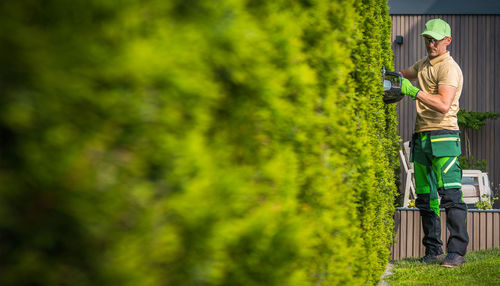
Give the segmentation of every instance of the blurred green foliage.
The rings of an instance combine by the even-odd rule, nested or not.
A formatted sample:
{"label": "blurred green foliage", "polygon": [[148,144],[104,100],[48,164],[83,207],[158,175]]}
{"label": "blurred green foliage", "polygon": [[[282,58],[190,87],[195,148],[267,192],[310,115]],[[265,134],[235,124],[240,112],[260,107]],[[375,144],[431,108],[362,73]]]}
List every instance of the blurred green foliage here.
{"label": "blurred green foliage", "polygon": [[473,112],[462,109],[457,112],[457,118],[460,128],[463,132],[464,146],[463,144],[464,155],[459,157],[460,162],[460,166],[464,169],[479,169],[485,172],[488,164],[486,160],[476,160],[472,154],[471,147],[471,141],[470,139],[472,130],[480,130],[487,124],[487,120],[495,120],[500,117],[500,113],[488,112]]}
{"label": "blurred green foliage", "polygon": [[464,169],[469,169],[480,170],[487,173],[487,169],[486,169],[488,164],[486,160],[476,160],[474,156],[470,156],[472,157],[468,158],[465,156],[460,156],[459,159],[459,163],[461,168]]}
{"label": "blurred green foliage", "polygon": [[491,120],[495,120],[500,117],[500,113],[488,112],[473,112],[462,109],[457,112],[458,123],[461,128],[468,128],[476,130],[480,130],[487,122],[485,121],[489,119]]}
{"label": "blurred green foliage", "polygon": [[392,240],[392,221],[398,142],[395,107],[382,104],[381,65],[393,66],[389,38],[391,25],[386,0],[221,1],[53,0],[0,1],[0,137],[0,285],[357,285],[376,284],[389,258],[389,245]]}

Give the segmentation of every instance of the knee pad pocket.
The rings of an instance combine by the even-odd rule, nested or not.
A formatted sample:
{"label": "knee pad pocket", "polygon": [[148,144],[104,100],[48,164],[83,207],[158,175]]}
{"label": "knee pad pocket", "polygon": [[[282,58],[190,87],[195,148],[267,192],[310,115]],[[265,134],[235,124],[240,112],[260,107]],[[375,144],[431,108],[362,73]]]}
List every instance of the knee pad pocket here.
{"label": "knee pad pocket", "polygon": [[459,167],[458,157],[449,157],[449,158],[443,166],[441,166],[441,175],[443,183],[443,188],[446,189],[452,189],[456,188],[460,190],[461,186],[462,170],[460,166]]}
{"label": "knee pad pocket", "polygon": [[440,189],[439,194],[441,197],[441,206],[445,208],[447,208],[463,204],[462,199],[462,191],[459,189],[449,189],[445,190],[441,190]]}

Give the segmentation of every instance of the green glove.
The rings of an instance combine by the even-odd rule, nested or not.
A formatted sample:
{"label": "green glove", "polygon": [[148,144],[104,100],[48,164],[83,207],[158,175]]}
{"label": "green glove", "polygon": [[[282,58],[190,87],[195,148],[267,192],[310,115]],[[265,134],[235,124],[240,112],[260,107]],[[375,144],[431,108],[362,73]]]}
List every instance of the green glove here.
{"label": "green glove", "polygon": [[413,86],[411,82],[407,79],[406,78],[402,78],[401,87],[401,92],[405,95],[407,95],[411,97],[415,100],[417,95],[420,90],[417,87]]}

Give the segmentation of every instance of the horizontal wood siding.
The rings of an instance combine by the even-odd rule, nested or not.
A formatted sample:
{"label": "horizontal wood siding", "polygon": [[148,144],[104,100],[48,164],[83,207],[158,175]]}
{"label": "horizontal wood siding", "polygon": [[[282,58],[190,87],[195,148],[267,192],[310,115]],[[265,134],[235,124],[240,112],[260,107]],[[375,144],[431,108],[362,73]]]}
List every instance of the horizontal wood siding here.
{"label": "horizontal wood siding", "polygon": [[[392,35],[395,69],[398,71],[413,65],[418,59],[427,56],[423,39],[420,35],[423,31],[425,22],[433,18],[442,18],[450,24],[452,31],[452,43],[449,47],[450,53],[460,66],[463,72],[464,78],[463,91],[460,100],[460,108],[478,112],[495,112],[500,113],[500,15],[392,15]],[[471,139],[472,154],[476,159],[488,161],[487,171],[492,185],[492,189],[499,188],[500,182],[500,119],[491,121],[480,131],[472,131],[470,135]],[[414,127],[416,114],[414,101],[407,97],[398,104],[399,132],[403,142],[410,140]],[[397,35],[403,36],[404,41],[401,46],[393,42]],[[495,207],[500,208],[500,202],[497,201]],[[404,177],[404,169],[402,173]]]}
{"label": "horizontal wood siding", "polygon": [[[418,209],[397,209],[395,213],[395,241],[391,248],[391,252],[392,260],[398,260],[403,258],[416,257],[422,257],[425,253],[425,249],[422,244],[422,240],[424,235],[421,223],[420,214]],[[469,237],[468,251],[482,250],[500,247],[500,211],[487,211],[469,210],[467,218],[467,226]],[[443,250],[446,251],[447,242],[449,235],[446,224],[446,213],[441,210],[441,239],[443,242]]]}

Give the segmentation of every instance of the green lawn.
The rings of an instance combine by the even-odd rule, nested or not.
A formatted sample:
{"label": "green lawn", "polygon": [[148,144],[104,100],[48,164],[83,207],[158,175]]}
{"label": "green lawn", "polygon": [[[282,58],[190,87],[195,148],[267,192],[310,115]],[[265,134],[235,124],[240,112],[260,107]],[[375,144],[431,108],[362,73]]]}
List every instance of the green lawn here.
{"label": "green lawn", "polygon": [[440,267],[438,262],[430,264],[422,264],[415,258],[401,260],[396,262],[392,270],[392,274],[384,279],[392,286],[399,285],[492,285],[500,285],[500,248],[472,252],[465,255],[467,262],[459,267],[451,268]]}

